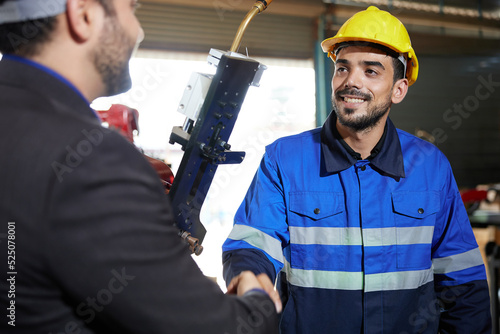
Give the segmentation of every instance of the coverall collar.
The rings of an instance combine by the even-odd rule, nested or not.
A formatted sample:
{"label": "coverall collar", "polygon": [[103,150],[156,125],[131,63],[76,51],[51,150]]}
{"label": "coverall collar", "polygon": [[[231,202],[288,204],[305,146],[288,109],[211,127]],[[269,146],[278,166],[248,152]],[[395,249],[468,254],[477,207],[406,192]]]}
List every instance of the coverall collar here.
{"label": "coverall collar", "polygon": [[[346,169],[356,164],[358,160],[342,145],[342,137],[334,135],[339,133],[336,128],[336,115],[332,111],[321,129],[321,143],[322,153],[325,164],[326,171],[330,173],[335,173]],[[388,118],[386,124],[385,130],[380,142],[374,148],[380,147],[380,152],[372,152],[372,155],[368,158],[373,167],[385,173],[395,177],[405,177],[403,157],[398,134],[392,121]]]}

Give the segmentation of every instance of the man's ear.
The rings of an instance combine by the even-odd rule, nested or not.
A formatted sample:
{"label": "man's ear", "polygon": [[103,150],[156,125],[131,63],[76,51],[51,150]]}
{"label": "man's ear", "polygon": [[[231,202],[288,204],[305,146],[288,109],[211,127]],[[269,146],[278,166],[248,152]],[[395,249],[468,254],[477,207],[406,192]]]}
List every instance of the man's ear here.
{"label": "man's ear", "polygon": [[96,24],[100,24],[99,17],[103,15],[103,9],[97,1],[93,0],[67,0],[67,24],[72,36],[78,42],[83,42],[89,39],[95,31],[96,27]]}
{"label": "man's ear", "polygon": [[397,80],[393,87],[392,96],[392,102],[395,104],[399,103],[403,100],[407,93],[408,89],[408,81],[406,78],[402,79]]}

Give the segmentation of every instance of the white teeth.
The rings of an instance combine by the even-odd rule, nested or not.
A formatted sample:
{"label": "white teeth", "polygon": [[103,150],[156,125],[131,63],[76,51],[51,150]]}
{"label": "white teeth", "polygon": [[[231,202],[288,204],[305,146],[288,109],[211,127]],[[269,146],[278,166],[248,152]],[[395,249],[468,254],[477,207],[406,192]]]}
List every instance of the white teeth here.
{"label": "white teeth", "polygon": [[344,97],[344,101],[350,103],[361,103],[365,101],[363,99],[353,98]]}

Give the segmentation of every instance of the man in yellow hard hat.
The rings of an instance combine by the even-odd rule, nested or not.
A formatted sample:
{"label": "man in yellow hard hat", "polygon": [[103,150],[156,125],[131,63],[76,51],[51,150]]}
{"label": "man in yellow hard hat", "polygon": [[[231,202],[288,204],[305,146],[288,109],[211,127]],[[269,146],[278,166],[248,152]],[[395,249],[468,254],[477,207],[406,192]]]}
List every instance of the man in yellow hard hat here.
{"label": "man in yellow hard hat", "polygon": [[[135,46],[144,36],[135,12],[137,0],[0,0],[0,51],[3,55],[0,65],[0,211],[0,303],[2,310],[0,333],[53,333],[152,334],[156,333],[215,334],[246,332],[265,334],[278,330],[277,311],[272,300],[262,289],[261,279],[270,281],[265,274],[257,277],[249,271],[240,275],[227,294],[202,274],[174,225],[171,205],[157,174],[140,152],[118,133],[104,127],[89,105],[94,98],[121,93],[131,88],[128,63]],[[279,297],[271,293],[279,307]]]}
{"label": "man in yellow hard hat", "polygon": [[450,166],[445,156],[433,145],[396,128],[388,117],[392,104],[401,102],[418,75],[418,61],[405,28],[397,18],[375,7],[370,7],[347,20],[334,37],[322,42],[323,49],[335,62],[333,81],[333,110],[323,127],[278,140],[267,147],[260,166],[244,200],[235,217],[233,229],[223,247],[224,273],[227,283],[243,270],[267,274],[278,288],[285,303],[280,324],[281,333],[291,334],[344,333],[399,333],[489,333],[491,329],[488,289],[484,265]]}

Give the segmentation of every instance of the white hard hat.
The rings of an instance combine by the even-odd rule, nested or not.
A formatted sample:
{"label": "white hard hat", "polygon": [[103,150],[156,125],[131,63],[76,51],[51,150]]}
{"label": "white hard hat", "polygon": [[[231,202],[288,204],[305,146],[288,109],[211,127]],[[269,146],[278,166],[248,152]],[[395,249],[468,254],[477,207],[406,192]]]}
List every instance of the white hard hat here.
{"label": "white hard hat", "polygon": [[66,11],[66,4],[67,0],[8,0],[0,5],[0,24],[20,22],[31,20],[40,19],[55,16]]}

